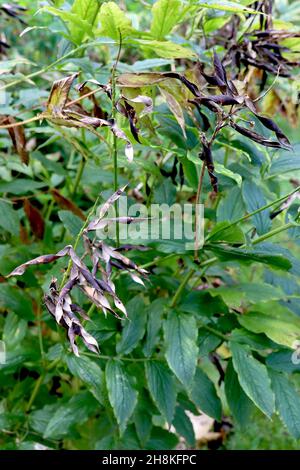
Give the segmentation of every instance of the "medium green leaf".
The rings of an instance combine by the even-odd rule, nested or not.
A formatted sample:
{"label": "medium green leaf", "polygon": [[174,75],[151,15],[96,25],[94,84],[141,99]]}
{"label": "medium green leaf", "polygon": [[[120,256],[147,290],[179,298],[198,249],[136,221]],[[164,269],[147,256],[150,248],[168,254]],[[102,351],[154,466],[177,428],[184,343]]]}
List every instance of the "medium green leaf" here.
{"label": "medium green leaf", "polygon": [[198,353],[198,348],[196,343],[197,337],[197,330],[196,321],[193,316],[175,312],[174,310],[170,311],[167,319],[164,323],[164,329],[166,348],[166,356],[168,364],[175,374],[187,389],[191,389],[193,378],[195,373]]}
{"label": "medium green leaf", "polygon": [[155,347],[160,338],[159,333],[160,329],[162,325],[162,317],[164,309],[165,300],[160,298],[155,300],[147,307],[146,312],[148,317],[146,331],[147,331],[145,343],[143,349],[143,351],[146,356],[150,356],[152,354]]}
{"label": "medium green leaf", "polygon": [[79,425],[88,420],[89,416],[97,410],[97,403],[96,401],[89,392],[83,392],[73,396],[70,401],[60,406],[51,418],[44,432],[43,437],[47,439],[50,438],[58,439],[66,436],[70,436],[70,433],[75,426]]}
{"label": "medium green leaf", "polygon": [[220,222],[225,221],[232,222],[242,217],[245,213],[245,209],[242,197],[240,187],[234,187],[227,192],[225,196],[220,202],[217,209],[217,221]]}
{"label": "medium green leaf", "polygon": [[172,375],[169,370],[165,364],[158,362],[150,361],[145,363],[145,367],[147,380],[150,393],[153,399],[159,410],[165,418],[170,425],[173,419],[175,407],[176,399],[176,391],[174,379]]}
{"label": "medium green leaf", "polygon": [[152,9],[152,13],[153,17],[150,29],[150,32],[154,39],[160,40],[164,39],[165,36],[171,32],[173,28],[176,24],[180,16],[181,6],[181,0],[159,0],[154,3]]}
{"label": "medium green leaf", "polygon": [[286,426],[289,431],[296,439],[300,439],[300,397],[299,393],[295,388],[291,382],[283,374],[274,371],[270,371],[271,381],[272,379],[272,385],[275,395],[275,400],[276,408],[278,411],[283,422]]}
{"label": "medium green leaf", "polygon": [[89,386],[91,392],[100,403],[103,403],[103,399],[102,395],[103,391],[103,372],[99,366],[91,359],[87,357],[77,357],[74,355],[67,355],[65,358],[66,363],[71,373],[75,376],[79,378],[86,384]]}
{"label": "medium green leaf", "polygon": [[270,315],[260,312],[249,312],[244,315],[238,317],[239,323],[247,329],[255,333],[263,333],[273,341],[279,344],[281,344],[292,348],[295,341],[300,338],[300,319],[291,313],[290,315],[285,311],[272,312],[271,309]]}
{"label": "medium green leaf", "polygon": [[211,250],[223,261],[237,261],[241,263],[249,264],[251,262],[256,262],[260,263],[265,264],[272,267],[285,270],[289,270],[292,266],[291,261],[286,257],[284,253],[277,253],[270,250],[259,248],[251,249],[253,248],[236,248],[228,246],[224,246],[213,244],[208,244],[207,248]]}
{"label": "medium green leaf", "polygon": [[59,210],[58,213],[59,218],[63,224],[65,228],[69,231],[72,236],[77,236],[81,229],[83,224],[83,221],[77,216],[71,212],[66,210]]}
{"label": "medium green leaf", "polygon": [[0,226],[11,234],[18,237],[20,229],[19,225],[19,218],[16,211],[13,210],[13,205],[3,200],[0,200]]}
{"label": "medium green leaf", "polygon": [[237,183],[238,187],[241,187],[242,183],[242,176],[237,173],[235,173],[221,164],[216,162],[214,165],[215,169],[215,172],[222,175],[227,177],[228,178],[232,179]]}
{"label": "medium green leaf", "polygon": [[125,431],[128,421],[132,414],[136,405],[137,399],[137,392],[131,384],[128,373],[126,371],[122,362],[114,360],[107,361],[106,370],[106,381],[110,403],[114,411],[121,433]]}
{"label": "medium green leaf", "polygon": [[101,29],[100,34],[110,37],[118,42],[120,39],[120,34],[123,40],[125,38],[129,35],[133,28],[132,29],[131,21],[120,8],[116,3],[112,2],[104,2],[101,6],[100,11]]}
{"label": "medium green leaf", "polygon": [[245,237],[243,231],[238,227],[229,223],[224,221],[225,222],[220,222],[216,224],[209,234],[207,239],[211,242],[224,241],[230,243],[244,243]]}
{"label": "medium green leaf", "polygon": [[176,435],[166,430],[159,427],[154,427],[152,431],[151,436],[145,447],[146,447],[147,450],[169,450],[175,448],[175,447],[178,443],[178,439]]}
{"label": "medium green leaf", "polygon": [[274,395],[271,386],[270,378],[269,378],[266,366],[261,363],[256,359],[252,355],[249,347],[244,345],[242,346],[237,343],[231,342],[230,345],[234,369],[237,373],[239,382],[244,391],[247,395],[263,413],[270,417],[274,410]]}
{"label": "medium green leaf", "polygon": [[194,447],[195,445],[195,435],[193,426],[191,421],[187,415],[182,407],[178,406],[177,405],[173,423],[173,424],[178,434],[184,438],[186,440],[187,444]]}
{"label": "medium green leaf", "polygon": [[215,387],[213,383],[207,375],[198,367],[196,370],[196,372],[192,388],[190,394],[191,399],[198,408],[205,413],[218,421],[222,420],[221,419],[222,411],[222,407],[220,399],[217,394]]}
{"label": "medium green leaf", "polygon": [[[259,187],[254,183],[250,181],[244,181],[242,189],[243,198],[247,208],[248,212],[253,212],[267,204],[266,200],[260,187]],[[270,213],[270,209],[266,209],[251,217],[252,220],[256,228],[258,235],[261,235],[265,233],[270,229],[271,225]]]}
{"label": "medium green leaf", "polygon": [[34,320],[35,318],[33,313],[32,302],[28,295],[20,289],[11,286],[7,284],[0,284],[0,308],[5,308],[12,311],[19,316],[27,320]]}
{"label": "medium green leaf", "polygon": [[130,353],[137,345],[143,336],[145,331],[146,315],[141,297],[137,296],[130,301],[127,306],[128,319],[125,319],[123,323],[124,325],[122,332],[120,341],[118,342],[116,347],[117,353],[125,355]]}
{"label": "medium green leaf", "polygon": [[226,398],[230,409],[234,418],[237,422],[241,428],[246,428],[249,422],[249,419],[253,406],[251,401],[245,393],[239,383],[237,374],[234,370],[231,359],[227,365],[225,377],[225,388]]}

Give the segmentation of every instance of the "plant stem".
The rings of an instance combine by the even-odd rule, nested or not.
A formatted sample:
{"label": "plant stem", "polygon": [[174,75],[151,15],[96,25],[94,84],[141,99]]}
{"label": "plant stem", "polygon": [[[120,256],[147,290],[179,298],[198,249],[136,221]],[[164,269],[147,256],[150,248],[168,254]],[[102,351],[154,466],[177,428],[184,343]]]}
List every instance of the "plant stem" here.
{"label": "plant stem", "polygon": [[194,261],[198,261],[199,238],[198,234],[199,228],[199,221],[198,206],[200,199],[202,190],[203,182],[204,175],[206,166],[204,161],[203,161],[197,189],[196,199],[195,204],[195,242]]}
{"label": "plant stem", "polygon": [[42,384],[47,372],[54,368],[60,361],[60,359],[55,359],[57,360],[52,361],[45,369],[37,380],[34,387],[28,402],[26,406],[25,411],[27,413],[29,412],[36,397]]}
{"label": "plant stem", "polygon": [[252,241],[252,245],[255,245],[264,241],[272,237],[277,234],[296,226],[300,226],[292,222],[290,222],[272,230],[269,232],[259,237]]}
{"label": "plant stem", "polygon": [[86,163],[86,159],[82,156],[77,171],[73,188],[71,194],[72,197],[74,197],[76,193],[81,180],[81,179],[84,169]]}
{"label": "plant stem", "polygon": [[[122,38],[120,33],[119,49],[116,60],[112,68],[111,76],[112,96],[112,118],[115,122],[116,116],[116,70],[118,62],[120,57],[122,44]],[[113,159],[114,181],[114,192],[118,191],[118,159],[117,138],[114,132],[113,134],[113,146],[112,155]],[[117,221],[116,226],[116,245],[118,248],[120,244],[119,229],[119,224]],[[118,205],[118,201],[116,201],[114,205],[115,207],[116,218],[120,217],[119,216]]]}
{"label": "plant stem", "polygon": [[130,358],[122,356],[116,356],[100,355],[96,355],[92,353],[85,352],[81,352],[82,355],[88,356],[93,358],[97,358],[101,359],[110,360],[114,359],[119,360],[131,362],[143,362],[155,360],[164,360],[157,357],[134,358]]}
{"label": "plant stem", "polygon": [[[250,218],[255,215],[273,206],[282,202],[286,199],[287,199],[292,195],[295,193],[300,191],[300,186],[298,186],[298,187],[286,195],[279,198],[274,201],[267,204],[254,211],[243,216],[229,224],[226,228],[226,230],[230,227],[231,227]],[[223,232],[224,228],[220,228],[220,230],[214,232],[214,238],[218,233]],[[208,241],[210,237],[208,236],[206,240],[207,241]]]}
{"label": "plant stem", "polygon": [[229,339],[228,337],[212,327],[209,326],[204,323],[200,322],[201,327],[205,329],[209,332],[219,337],[225,341],[228,341]]}
{"label": "plant stem", "polygon": [[190,279],[193,275],[195,271],[192,267],[187,273],[183,279],[176,292],[169,306],[170,308],[174,308],[176,305],[180,297],[182,292]]}

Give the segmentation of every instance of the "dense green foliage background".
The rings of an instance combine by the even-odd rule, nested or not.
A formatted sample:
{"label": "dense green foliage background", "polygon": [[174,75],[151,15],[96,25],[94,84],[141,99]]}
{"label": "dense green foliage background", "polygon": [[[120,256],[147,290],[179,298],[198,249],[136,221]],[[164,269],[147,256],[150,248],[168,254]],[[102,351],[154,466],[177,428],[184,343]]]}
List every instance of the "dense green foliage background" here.
{"label": "dense green foliage background", "polygon": [[[10,132],[0,128],[0,330],[6,349],[6,361],[0,365],[0,449],[36,449],[44,446],[53,449],[174,449],[181,439],[189,448],[299,448],[300,431],[299,365],[294,352],[300,339],[299,187],[300,151],[298,118],[300,2],[280,0],[274,2],[173,0],[110,2],[87,0],[35,2],[19,0],[8,15],[0,1],[0,25],[6,36],[0,39],[0,127],[21,120],[29,120],[45,110],[53,82],[79,71],[78,84],[90,80],[112,85],[116,100],[125,95],[135,112],[139,143],[134,138],[128,117],[116,110],[105,92],[97,93],[81,101],[87,114],[108,119],[113,117],[135,150],[132,163],[127,160],[123,139],[113,134],[108,126],[97,129],[103,140],[85,127],[65,127],[53,119],[33,120]],[[193,251],[186,251],[184,240],[143,240],[147,250],[134,249],[124,252],[133,262],[149,271],[143,287],[115,266],[113,277],[117,294],[126,307],[129,318],[121,320],[97,308],[75,287],[71,298],[85,310],[92,321],[82,320],[85,329],[99,342],[100,354],[92,353],[78,340],[80,356],[74,356],[64,330],[50,315],[42,299],[54,277],[61,283],[68,261],[63,258],[50,265],[31,267],[21,276],[5,277],[17,266],[40,255],[55,253],[76,241],[78,255],[84,255],[83,242],[77,236],[98,196],[102,204],[116,189],[127,184],[126,192],[130,203],[195,203],[202,169],[211,169],[198,156],[205,151],[205,139],[210,140],[219,192],[213,192],[211,171],[205,171],[200,199],[205,205],[205,243],[195,260]],[[227,126],[214,135],[222,112],[201,102],[200,112],[190,101],[196,98],[182,79],[150,75],[133,76],[139,72],[180,73],[206,96],[222,95],[219,87],[205,80],[205,75],[214,76],[213,51],[217,54],[244,101],[232,121],[277,142],[273,134],[244,103],[246,95],[255,102],[258,114],[272,118],[293,145],[289,152],[278,138],[278,148],[267,147]],[[263,55],[262,64],[272,64],[273,70],[241,61],[239,70],[233,59],[235,49],[248,50],[254,62],[261,58],[252,49],[255,30],[268,30],[268,40],[281,45],[282,65]],[[215,441],[197,440],[190,416],[204,413],[214,420]],[[145,104],[129,101],[140,95],[152,98],[153,110],[141,117]],[[262,3],[273,6],[272,14],[257,13]],[[74,85],[68,98],[75,101],[80,96]],[[277,35],[276,31],[286,31],[291,37]],[[233,104],[226,112],[236,110],[240,105]],[[285,67],[284,58],[294,64]]]}

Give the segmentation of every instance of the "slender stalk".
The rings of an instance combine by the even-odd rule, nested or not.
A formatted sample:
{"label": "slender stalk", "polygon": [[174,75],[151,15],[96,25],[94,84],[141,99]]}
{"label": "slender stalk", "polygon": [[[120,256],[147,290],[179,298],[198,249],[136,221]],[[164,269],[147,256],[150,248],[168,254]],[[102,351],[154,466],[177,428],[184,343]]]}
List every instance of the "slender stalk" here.
{"label": "slender stalk", "polygon": [[[115,122],[116,116],[116,70],[119,60],[121,52],[122,44],[122,36],[119,30],[120,37],[119,46],[117,57],[115,62],[112,68],[111,76],[112,96],[112,118]],[[114,191],[116,192],[118,189],[118,160],[117,137],[113,132],[113,146],[112,155],[113,159],[114,179]],[[116,246],[119,247],[120,243],[119,228],[119,224],[117,221],[116,226]],[[118,205],[118,201],[116,201],[114,207],[115,205],[115,211],[117,219],[119,215]]]}
{"label": "slender stalk", "polygon": [[200,201],[201,194],[203,185],[203,180],[205,172],[205,168],[206,166],[204,161],[203,161],[200,175],[198,183],[196,198],[195,205],[195,242],[194,261],[198,261],[199,240],[199,233],[198,235],[199,229],[199,222],[198,205]]}
{"label": "slender stalk", "polygon": [[252,245],[255,245],[264,241],[272,237],[277,234],[294,227],[299,225],[296,224],[292,222],[290,222],[272,230],[269,232],[265,234],[264,234],[252,241]]}
{"label": "slender stalk", "polygon": [[25,411],[27,414],[30,410],[36,397],[43,382],[47,372],[53,369],[60,361],[60,359],[56,359],[49,364],[44,371],[37,380],[34,387],[28,402],[25,409]]}
{"label": "slender stalk", "polygon": [[169,307],[173,309],[176,305],[180,297],[182,292],[190,279],[193,275],[195,271],[192,267],[187,273],[183,279],[176,292],[171,302]]}
{"label": "slender stalk", "polygon": [[135,358],[130,358],[122,356],[116,356],[100,355],[96,355],[92,353],[85,352],[81,352],[81,354],[87,356],[91,357],[95,359],[96,358],[108,360],[114,359],[119,360],[131,362],[143,362],[157,360],[155,361],[164,360],[161,358],[155,357]]}
{"label": "slender stalk", "polygon": [[209,326],[204,323],[200,322],[200,326],[216,336],[220,337],[222,340],[227,341],[230,339],[225,335],[220,332],[212,327]]}
{"label": "slender stalk", "polygon": [[[227,228],[236,225],[239,223],[244,221],[261,212],[273,206],[282,202],[287,199],[292,195],[295,193],[300,191],[300,186],[299,186],[289,193],[259,208],[254,211],[247,214],[243,216],[229,224]],[[219,228],[221,229],[215,232],[214,233],[214,238],[218,233],[223,232],[224,228]],[[210,236],[208,236],[206,240],[207,241],[209,240]]]}
{"label": "slender stalk", "polygon": [[86,163],[86,159],[83,157],[82,156],[79,165],[77,169],[77,173],[75,179],[74,185],[71,194],[71,196],[74,197],[76,193],[81,180],[81,179],[84,169]]}

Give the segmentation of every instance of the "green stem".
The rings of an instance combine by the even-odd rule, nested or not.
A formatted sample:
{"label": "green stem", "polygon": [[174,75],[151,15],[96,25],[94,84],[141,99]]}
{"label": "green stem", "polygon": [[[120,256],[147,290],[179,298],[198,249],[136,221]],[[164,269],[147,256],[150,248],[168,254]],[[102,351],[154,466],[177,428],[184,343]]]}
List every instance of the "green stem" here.
{"label": "green stem", "polygon": [[216,336],[220,337],[222,340],[227,341],[230,339],[228,337],[217,330],[209,326],[204,323],[200,322],[200,326]]}
{"label": "green stem", "polygon": [[252,241],[252,245],[255,245],[264,241],[272,237],[277,234],[296,226],[297,226],[295,223],[291,222],[274,229],[267,233],[259,237]]}
{"label": "green stem", "polygon": [[72,197],[74,197],[76,193],[81,180],[82,175],[85,167],[86,161],[86,160],[82,155],[81,160],[77,169],[77,172],[73,188],[71,194]]}
{"label": "green stem", "polygon": [[[289,193],[282,197],[277,199],[274,201],[269,203],[250,213],[249,213],[234,221],[226,227],[226,230],[230,227],[238,224],[239,223],[244,221],[261,212],[273,206],[282,202],[287,199],[292,195],[297,192],[300,191],[300,186],[298,186],[298,187]],[[221,229],[213,233],[214,238],[218,233],[224,231],[224,228],[219,228]],[[208,236],[206,240],[207,241],[208,241],[210,237]]]}
{"label": "green stem", "polygon": [[56,359],[49,364],[44,371],[37,380],[34,387],[28,402],[25,409],[25,411],[27,414],[30,410],[36,397],[43,382],[47,372],[53,369],[60,361],[60,359]]}
{"label": "green stem", "polygon": [[193,275],[195,271],[192,267],[186,274],[178,288],[169,306],[170,308],[174,308],[176,305],[180,297],[182,292],[190,279]]}
{"label": "green stem", "polygon": [[164,360],[161,358],[155,357],[135,358],[129,358],[122,356],[114,356],[102,355],[98,355],[96,356],[95,354],[86,352],[81,352],[81,354],[87,356],[91,357],[95,359],[95,357],[100,358],[98,359],[112,360],[112,359],[125,361],[132,362],[143,362],[155,360],[157,361],[160,360]]}
{"label": "green stem", "polygon": [[[111,76],[112,96],[112,117],[115,122],[116,118],[116,69],[120,56],[122,44],[122,39],[120,34],[120,39],[118,52],[116,60],[112,68]],[[118,155],[117,142],[117,138],[115,134],[113,134],[113,145],[112,154],[113,160],[114,182],[114,193],[119,189],[118,184]],[[117,221],[116,226],[116,246],[119,247],[120,243],[119,227],[119,223]],[[119,218],[118,201],[116,201],[114,205],[115,207],[116,218]]]}

